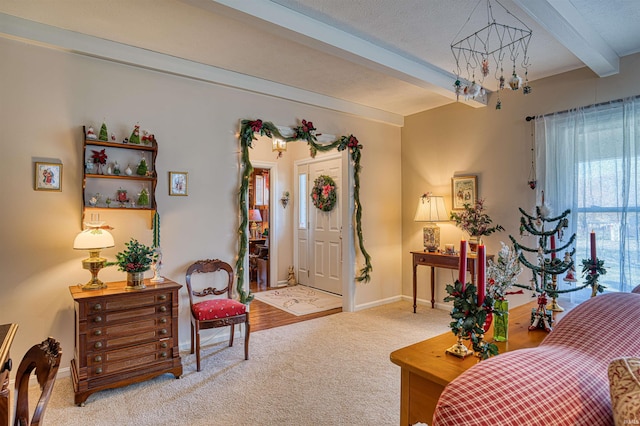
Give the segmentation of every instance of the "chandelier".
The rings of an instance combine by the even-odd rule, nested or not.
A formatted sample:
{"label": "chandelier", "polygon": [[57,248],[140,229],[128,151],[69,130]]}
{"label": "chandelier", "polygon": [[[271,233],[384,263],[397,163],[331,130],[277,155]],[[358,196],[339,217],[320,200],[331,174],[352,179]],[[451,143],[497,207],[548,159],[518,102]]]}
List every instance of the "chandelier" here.
{"label": "chandelier", "polygon": [[[497,80],[497,96],[496,109],[501,109],[502,105],[500,95],[507,85],[513,91],[521,90],[526,95],[532,92],[528,80],[528,71],[529,63],[528,48],[532,33],[531,29],[502,5],[498,0],[494,0],[504,11],[508,15],[527,29],[518,28],[512,25],[507,25],[496,22],[493,13],[492,0],[486,0],[487,25],[472,34],[453,43],[451,48],[456,64],[456,79],[454,86],[456,97],[464,96],[465,100],[485,96],[484,80],[491,75]],[[479,0],[465,23],[456,36],[460,35],[465,26],[475,14],[477,8],[483,0]],[[512,73],[507,81],[504,75],[505,67]]]}

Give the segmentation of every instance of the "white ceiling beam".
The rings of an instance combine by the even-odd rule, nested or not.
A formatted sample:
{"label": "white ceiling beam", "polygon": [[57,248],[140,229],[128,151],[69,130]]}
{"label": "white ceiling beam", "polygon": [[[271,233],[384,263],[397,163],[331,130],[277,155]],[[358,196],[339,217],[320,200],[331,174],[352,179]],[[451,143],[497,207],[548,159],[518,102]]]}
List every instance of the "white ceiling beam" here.
{"label": "white ceiling beam", "polygon": [[[192,5],[239,19],[244,22],[260,23],[261,28],[269,28],[273,32],[276,25],[279,29],[278,35],[313,48],[396,78],[419,87],[427,89],[451,100],[456,100],[453,84],[456,79],[455,75],[431,64],[411,59],[389,50],[349,33],[268,0],[182,0]],[[477,98],[464,103],[474,107],[486,107],[486,99]],[[252,21],[246,20],[252,17]]]}
{"label": "white ceiling beam", "polygon": [[341,112],[400,127],[404,126],[404,116],[328,96],[270,81],[230,71],[220,68],[104,39],[43,24],[6,14],[0,12],[0,36],[44,47],[102,59],[133,66],[181,76],[201,81],[289,100]]}
{"label": "white ceiling beam", "polygon": [[619,58],[615,51],[610,47],[594,29],[587,24],[581,14],[569,0],[514,0],[514,2],[526,12],[593,71],[600,77],[604,77],[619,73]]}

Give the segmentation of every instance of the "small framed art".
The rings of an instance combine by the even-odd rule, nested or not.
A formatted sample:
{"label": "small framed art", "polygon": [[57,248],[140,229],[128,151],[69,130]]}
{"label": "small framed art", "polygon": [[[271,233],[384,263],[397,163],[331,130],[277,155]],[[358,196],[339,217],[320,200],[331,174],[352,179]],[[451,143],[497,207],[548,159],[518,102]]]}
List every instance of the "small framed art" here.
{"label": "small framed art", "polygon": [[177,172],[169,171],[169,196],[188,196],[188,172]]}
{"label": "small framed art", "polygon": [[62,173],[63,165],[59,163],[35,162],[35,168],[34,189],[38,191],[61,191],[62,186]]}
{"label": "small framed art", "polygon": [[458,176],[452,177],[452,210],[462,210],[465,204],[469,204],[474,205],[477,199],[477,176],[471,175],[473,176]]}

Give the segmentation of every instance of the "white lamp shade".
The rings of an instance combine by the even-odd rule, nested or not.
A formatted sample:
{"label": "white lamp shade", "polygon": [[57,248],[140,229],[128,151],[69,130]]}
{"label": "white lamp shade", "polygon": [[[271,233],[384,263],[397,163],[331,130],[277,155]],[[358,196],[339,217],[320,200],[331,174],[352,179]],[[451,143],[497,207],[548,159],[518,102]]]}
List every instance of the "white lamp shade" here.
{"label": "white lamp shade", "polygon": [[414,220],[417,222],[436,222],[447,221],[450,219],[446,209],[443,196],[431,196],[429,197],[420,197]]}
{"label": "white lamp shade", "polygon": [[73,248],[80,250],[93,250],[114,247],[114,238],[107,230],[94,227],[89,227],[77,235],[74,241]]}

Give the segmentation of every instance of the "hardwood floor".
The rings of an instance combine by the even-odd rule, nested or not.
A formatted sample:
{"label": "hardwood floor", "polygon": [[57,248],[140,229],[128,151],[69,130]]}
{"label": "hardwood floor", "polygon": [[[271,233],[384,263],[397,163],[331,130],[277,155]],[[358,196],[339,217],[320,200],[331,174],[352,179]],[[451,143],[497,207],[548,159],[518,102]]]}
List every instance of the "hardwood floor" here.
{"label": "hardwood floor", "polygon": [[[251,332],[268,329],[291,324],[342,312],[342,308],[338,308],[326,311],[300,316],[294,315],[265,303],[254,299],[250,305],[250,316]],[[251,282],[250,285],[251,292],[265,291],[263,289],[258,289],[255,282]]]}

